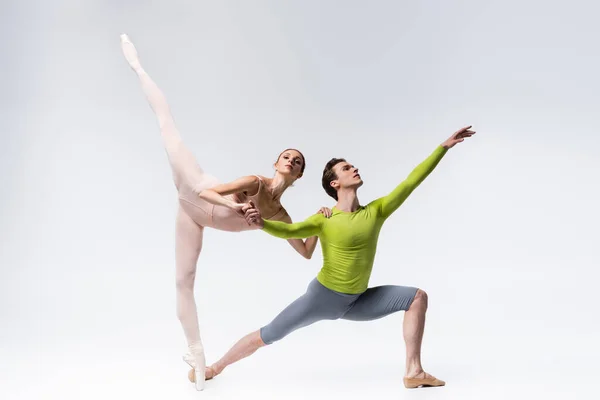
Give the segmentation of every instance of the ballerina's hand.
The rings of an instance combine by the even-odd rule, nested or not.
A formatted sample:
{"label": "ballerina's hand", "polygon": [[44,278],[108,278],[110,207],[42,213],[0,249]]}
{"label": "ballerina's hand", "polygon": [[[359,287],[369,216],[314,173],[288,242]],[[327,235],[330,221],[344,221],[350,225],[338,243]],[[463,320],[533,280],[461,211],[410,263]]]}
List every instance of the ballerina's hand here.
{"label": "ballerina's hand", "polygon": [[232,208],[238,214],[243,217],[245,217],[245,213],[248,209],[256,207],[252,201],[247,202],[249,203],[235,203]]}
{"label": "ballerina's hand", "polygon": [[326,218],[330,218],[332,214],[332,210],[330,208],[326,207],[322,207],[318,210],[317,214],[323,214]]}
{"label": "ballerina's hand", "polygon": [[244,217],[244,213],[243,208],[247,205],[244,203],[234,203],[231,208],[239,215]]}
{"label": "ballerina's hand", "polygon": [[251,199],[249,202],[244,204],[242,208],[242,212],[245,214],[247,210],[252,208],[256,208],[256,207],[253,201]]}

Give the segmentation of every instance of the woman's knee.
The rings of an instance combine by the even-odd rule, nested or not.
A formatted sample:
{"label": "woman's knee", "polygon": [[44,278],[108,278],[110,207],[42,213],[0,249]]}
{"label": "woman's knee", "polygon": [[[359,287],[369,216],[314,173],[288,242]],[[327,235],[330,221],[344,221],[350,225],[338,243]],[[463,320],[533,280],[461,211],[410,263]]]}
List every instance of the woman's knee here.
{"label": "woman's knee", "polygon": [[177,274],[176,279],[176,287],[177,291],[193,291],[195,278],[195,271],[191,272]]}

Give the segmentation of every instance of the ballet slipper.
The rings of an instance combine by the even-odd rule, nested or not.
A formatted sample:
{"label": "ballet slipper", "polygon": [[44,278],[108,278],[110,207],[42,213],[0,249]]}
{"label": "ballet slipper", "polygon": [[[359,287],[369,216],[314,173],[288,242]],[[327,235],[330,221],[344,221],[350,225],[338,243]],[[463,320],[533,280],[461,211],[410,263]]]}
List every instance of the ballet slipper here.
{"label": "ballet slipper", "polygon": [[[214,370],[212,367],[208,366],[205,369],[205,381],[211,380],[212,379],[218,375]],[[190,382],[195,383],[196,379],[196,374],[195,369],[191,369],[188,373],[188,378]],[[210,371],[210,377],[206,377],[206,373]]]}
{"label": "ballet slipper", "polygon": [[404,384],[406,388],[432,387],[445,386],[445,382],[436,378],[432,376],[428,378],[412,378],[404,377]]}

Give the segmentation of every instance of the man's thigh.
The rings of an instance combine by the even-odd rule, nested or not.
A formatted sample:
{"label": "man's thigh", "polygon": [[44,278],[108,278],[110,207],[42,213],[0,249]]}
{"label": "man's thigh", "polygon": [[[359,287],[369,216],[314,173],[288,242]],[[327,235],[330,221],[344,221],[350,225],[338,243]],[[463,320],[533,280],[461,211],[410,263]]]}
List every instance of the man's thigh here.
{"label": "man's thigh", "polygon": [[352,307],[341,319],[360,321],[366,321],[378,319],[399,311],[407,311],[415,298],[418,288],[414,287],[391,285],[385,285],[367,289],[355,302]]}

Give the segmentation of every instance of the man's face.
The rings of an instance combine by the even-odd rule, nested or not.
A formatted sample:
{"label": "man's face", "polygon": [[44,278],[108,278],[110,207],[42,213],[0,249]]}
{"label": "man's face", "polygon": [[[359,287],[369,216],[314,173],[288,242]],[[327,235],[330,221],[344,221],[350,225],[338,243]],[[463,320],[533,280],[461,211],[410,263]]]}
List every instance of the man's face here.
{"label": "man's face", "polygon": [[362,186],[363,182],[358,172],[358,168],[345,161],[344,161],[337,164],[332,168],[338,178],[332,181],[332,186],[338,190],[343,189],[353,188],[357,189]]}

